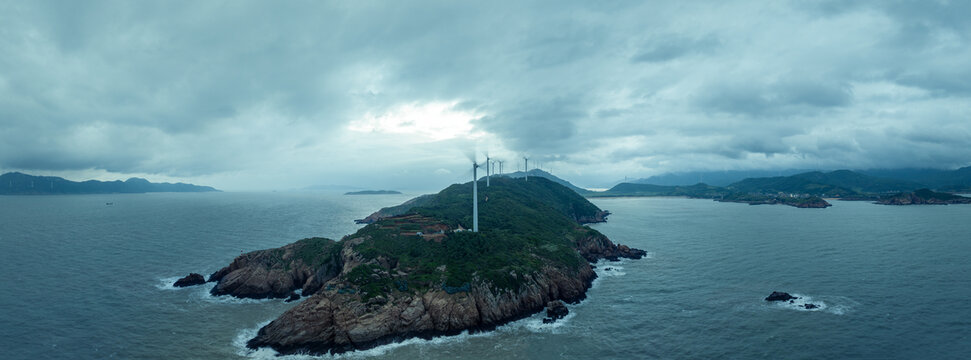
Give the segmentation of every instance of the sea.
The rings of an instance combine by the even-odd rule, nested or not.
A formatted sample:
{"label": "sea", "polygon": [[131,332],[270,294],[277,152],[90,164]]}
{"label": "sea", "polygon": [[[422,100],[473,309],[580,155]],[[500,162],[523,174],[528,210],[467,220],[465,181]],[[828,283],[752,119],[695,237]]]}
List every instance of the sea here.
{"label": "sea", "polygon": [[[833,201],[828,209],[801,209],[778,205],[755,206],[681,198],[616,198],[591,200],[612,213],[607,222],[591,225],[616,242],[648,251],[646,259],[597,263],[598,276],[584,301],[569,306],[570,315],[554,324],[542,324],[541,314],[504,325],[494,331],[414,340],[339,355],[278,357],[271,349],[249,350],[244,345],[261,327],[294,305],[278,300],[245,300],[208,295],[212,284],[176,289],[170,284],[192,271],[208,275],[244,252],[281,246],[302,238],[320,236],[338,239],[361,227],[352,221],[384,206],[398,204],[417,194],[353,196],[314,192],[244,193],[225,192],[44,196],[0,196],[0,359],[312,359],[316,358],[441,359],[748,359],[757,358],[822,359],[845,358],[880,359],[967,358],[971,352],[971,205],[929,206],[885,206],[862,202]],[[762,300],[774,291],[785,291],[801,298],[793,303],[770,303]],[[806,302],[819,308],[805,309]]]}

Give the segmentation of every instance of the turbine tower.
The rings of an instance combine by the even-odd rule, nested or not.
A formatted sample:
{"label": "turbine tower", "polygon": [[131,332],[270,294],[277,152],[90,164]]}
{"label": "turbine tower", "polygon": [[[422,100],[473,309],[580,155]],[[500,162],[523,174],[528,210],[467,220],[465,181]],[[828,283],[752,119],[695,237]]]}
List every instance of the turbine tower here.
{"label": "turbine tower", "polygon": [[476,171],[479,166],[477,163],[473,162],[473,232],[478,232],[478,215],[477,194],[477,171]]}
{"label": "turbine tower", "polygon": [[524,160],[524,172],[525,180],[523,181],[528,181],[528,158],[524,156],[523,158]]}
{"label": "turbine tower", "polygon": [[487,153],[486,158],[486,163],[485,161],[487,174],[486,176],[487,182],[487,187],[491,186],[490,185],[490,178],[489,180],[490,174],[490,158]]}

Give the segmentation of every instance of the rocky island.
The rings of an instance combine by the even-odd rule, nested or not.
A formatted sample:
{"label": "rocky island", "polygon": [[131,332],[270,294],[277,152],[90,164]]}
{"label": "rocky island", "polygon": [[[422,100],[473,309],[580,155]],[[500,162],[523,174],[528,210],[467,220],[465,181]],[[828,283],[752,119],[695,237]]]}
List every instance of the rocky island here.
{"label": "rocky island", "polygon": [[543,178],[518,179],[495,178],[490,187],[478,186],[480,232],[467,231],[472,225],[472,183],[453,185],[434,195],[427,195],[401,209],[370,217],[370,224],[338,241],[321,238],[305,239],[280,248],[245,253],[210,276],[209,281],[217,281],[213,294],[254,298],[288,298],[310,296],[264,327],[246,345],[252,348],[270,347],[281,353],[336,353],[364,349],[409,338],[485,330],[540,312],[549,306],[550,322],[565,314],[555,301],[575,303],[583,299],[596,275],[589,263],[602,259],[641,258],[646,252],[613,243],[607,237],[582,223],[605,220],[606,213],[569,188]]}
{"label": "rocky island", "polygon": [[971,204],[971,198],[947,193],[935,192],[928,189],[920,189],[913,192],[907,193],[899,193],[894,195],[881,198],[877,201],[878,204],[889,205],[936,205],[959,204]]}

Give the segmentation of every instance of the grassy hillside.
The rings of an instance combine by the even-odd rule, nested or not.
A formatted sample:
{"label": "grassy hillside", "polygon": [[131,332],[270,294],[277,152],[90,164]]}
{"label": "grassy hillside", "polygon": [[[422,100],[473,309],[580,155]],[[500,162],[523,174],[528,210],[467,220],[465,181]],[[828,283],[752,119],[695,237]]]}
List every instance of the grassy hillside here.
{"label": "grassy hillside", "polygon": [[543,178],[530,179],[494,178],[489,188],[479,183],[479,217],[480,232],[460,231],[472,228],[472,183],[451,185],[420,206],[407,210],[403,215],[380,220],[363,228],[347,239],[363,239],[355,248],[365,258],[394,263],[408,274],[406,278],[396,278],[371,268],[375,265],[361,265],[347,279],[369,298],[392,291],[418,291],[439,285],[447,291],[466,291],[475,278],[490,283],[495,289],[515,289],[522,284],[525,275],[536,273],[542,266],[553,266],[576,270],[585,261],[573,247],[573,240],[582,236],[599,235],[596,231],[577,224],[576,217],[595,215],[600,209],[570,189]]}

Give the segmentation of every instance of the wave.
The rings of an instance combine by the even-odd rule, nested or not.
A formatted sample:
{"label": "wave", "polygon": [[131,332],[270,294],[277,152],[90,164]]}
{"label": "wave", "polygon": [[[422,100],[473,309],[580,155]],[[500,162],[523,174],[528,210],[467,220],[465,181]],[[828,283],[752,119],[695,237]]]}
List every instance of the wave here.
{"label": "wave", "polygon": [[182,277],[177,276],[172,277],[168,277],[158,278],[155,287],[161,290],[176,290],[187,289],[185,288],[178,288],[174,286],[174,283]]}
{"label": "wave", "polygon": [[[273,298],[259,299],[243,298],[239,298],[227,295],[215,296],[211,294],[211,290],[216,286],[216,283],[209,283],[186,287],[175,287],[173,283],[182,277],[166,277],[158,278],[155,287],[160,290],[168,291],[172,291],[176,290],[189,292],[189,301],[202,301],[217,304],[257,304],[278,301],[283,301],[286,299]],[[301,294],[301,290],[297,289],[297,294]],[[296,300],[294,303],[300,302]]]}
{"label": "wave", "polygon": [[631,261],[628,259],[621,259],[618,261],[610,261],[602,259],[595,263],[596,268],[594,270],[597,275],[597,278],[593,280],[590,290],[597,288],[604,278],[617,277],[626,275],[624,269],[624,265]]}
{"label": "wave", "polygon": [[[769,306],[789,310],[809,312],[822,312],[837,315],[843,315],[852,310],[852,301],[844,297],[830,297],[820,296],[818,299],[808,295],[796,293],[792,293],[791,295],[799,298],[786,302],[779,301],[777,302],[771,302]],[[810,309],[806,308],[805,304],[812,304],[817,306]]]}

